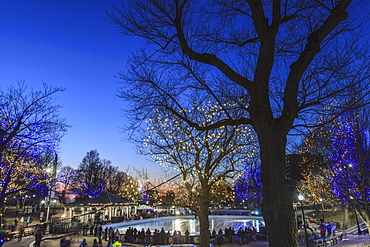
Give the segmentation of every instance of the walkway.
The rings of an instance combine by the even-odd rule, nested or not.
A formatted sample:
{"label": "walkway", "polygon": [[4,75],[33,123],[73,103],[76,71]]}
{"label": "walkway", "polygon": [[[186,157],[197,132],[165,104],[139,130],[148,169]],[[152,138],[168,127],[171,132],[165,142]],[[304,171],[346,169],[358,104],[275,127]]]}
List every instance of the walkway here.
{"label": "walkway", "polygon": [[[363,235],[359,236],[355,235],[345,236],[343,241],[335,246],[344,247],[366,247],[370,245],[370,235]],[[23,238],[21,242],[17,242],[17,240],[9,241],[4,243],[3,247],[33,247],[34,236],[29,236]],[[42,242],[40,247],[59,247],[60,245],[59,243],[61,236],[45,236]],[[79,235],[68,236],[67,239],[72,239],[71,247],[78,247],[83,238],[87,238],[86,239],[88,243],[88,246],[92,246],[93,241],[97,238],[91,236],[83,237]],[[243,246],[254,247],[267,247],[269,242],[263,241],[253,241],[248,244]],[[123,246],[130,247],[142,247],[146,245],[144,245],[127,243],[124,243]],[[231,244],[224,244],[223,247],[241,247],[236,243]],[[107,245],[107,241],[103,241],[103,246],[105,247]]]}

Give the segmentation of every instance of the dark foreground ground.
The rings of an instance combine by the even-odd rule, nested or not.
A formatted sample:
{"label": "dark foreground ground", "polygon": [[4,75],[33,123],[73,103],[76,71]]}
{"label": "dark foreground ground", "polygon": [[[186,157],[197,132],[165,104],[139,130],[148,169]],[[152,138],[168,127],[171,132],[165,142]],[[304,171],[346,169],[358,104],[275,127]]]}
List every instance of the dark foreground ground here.
{"label": "dark foreground ground", "polygon": [[[360,235],[362,236],[354,235],[348,235],[343,238],[343,241],[334,246],[347,247],[357,247],[370,246],[370,235]],[[32,236],[22,237],[22,239],[19,243],[17,238],[13,240],[5,242],[2,247],[33,247],[34,241],[34,237]],[[62,235],[45,235],[41,243],[41,247],[59,247]],[[92,236],[85,237],[78,235],[71,235],[66,238],[71,240],[71,247],[78,247],[84,237],[87,241],[89,247],[91,247],[93,242],[96,238]],[[268,246],[268,241],[253,241],[248,244],[243,246],[258,247]],[[121,245],[129,247],[141,247],[146,245],[124,243]],[[227,243],[221,246],[228,247],[241,247],[236,243]],[[103,241],[103,247],[107,246],[107,241]],[[186,245],[182,245],[185,247]]]}

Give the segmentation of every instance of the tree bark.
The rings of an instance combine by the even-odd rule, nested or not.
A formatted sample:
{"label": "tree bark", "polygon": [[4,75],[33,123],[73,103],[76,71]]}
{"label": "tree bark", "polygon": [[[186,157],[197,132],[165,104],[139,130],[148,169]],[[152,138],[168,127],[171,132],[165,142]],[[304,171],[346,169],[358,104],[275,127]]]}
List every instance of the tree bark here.
{"label": "tree bark", "polygon": [[2,185],[2,189],[0,193],[0,213],[2,212],[4,205],[5,201],[6,193],[8,186],[11,181],[11,176],[13,169],[10,169],[6,174],[6,178],[4,180]]}
{"label": "tree bark", "polygon": [[345,204],[344,211],[344,216],[342,225],[342,229],[348,229],[348,223],[349,219],[348,210],[348,204]]}
{"label": "tree bark", "polygon": [[287,193],[286,180],[286,168],[285,155],[286,139],[284,131],[280,128],[275,128],[265,125],[264,130],[258,133],[260,146],[262,175],[261,178],[263,185],[263,204],[262,209],[263,215],[266,225],[266,229],[269,239],[269,246],[274,247],[288,246],[293,247],[299,246],[297,239],[297,227],[292,202]]}
{"label": "tree bark", "polygon": [[203,185],[202,188],[202,194],[200,198],[199,206],[199,215],[200,235],[200,239],[199,246],[202,247],[209,247],[210,245],[209,221],[208,214],[209,216],[209,201],[210,203],[209,196],[209,187]]}

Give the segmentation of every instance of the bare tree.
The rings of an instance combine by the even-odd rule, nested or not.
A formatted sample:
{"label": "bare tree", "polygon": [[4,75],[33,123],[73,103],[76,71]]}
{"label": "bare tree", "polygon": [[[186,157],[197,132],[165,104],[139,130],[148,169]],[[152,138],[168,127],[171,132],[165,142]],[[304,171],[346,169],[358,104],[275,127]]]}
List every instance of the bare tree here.
{"label": "bare tree", "polygon": [[[263,213],[271,246],[298,246],[296,224],[293,207],[285,186],[285,159],[287,135],[308,126],[316,114],[330,114],[334,117],[341,111],[342,97],[352,92],[348,89],[359,83],[358,89],[368,93],[369,88],[367,84],[369,75],[368,56],[362,43],[358,43],[363,22],[365,2],[356,0],[321,1],[279,0],[227,0],[205,1],[177,0],[139,0],[125,1],[121,0],[109,16],[123,34],[142,37],[147,41],[146,46],[134,56],[130,63],[129,72],[121,74],[123,84],[121,97],[131,101],[131,107],[128,112],[133,121],[133,127],[140,127],[141,121],[151,116],[151,112],[159,109],[175,116],[181,121],[198,130],[208,130],[223,126],[251,125],[257,133],[260,148],[263,190]],[[189,111],[194,103],[204,101],[210,97],[221,105],[224,115],[219,121],[203,123],[197,120],[199,113],[206,114],[200,110]],[[202,241],[201,246],[205,247],[208,243]],[[347,102],[349,107],[356,102]]]}
{"label": "bare tree", "polygon": [[65,200],[65,195],[67,192],[71,192],[73,189],[77,187],[75,179],[76,174],[76,170],[73,168],[69,166],[64,166],[58,174],[57,180],[58,184],[58,188],[62,191],[62,196],[61,201],[64,202]]}
{"label": "bare tree", "polygon": [[[127,173],[122,171],[116,171],[112,173],[111,173],[108,179],[107,180],[108,182],[106,186],[106,190],[115,195],[123,197],[120,195],[123,193],[124,187],[129,186],[129,184],[128,182],[130,179]],[[128,189],[127,187],[127,190],[131,190],[134,189],[136,190],[132,193],[137,193],[137,185],[136,187]]]}
{"label": "bare tree", "polygon": [[[54,95],[65,90],[61,88],[50,88],[44,84],[43,90],[37,91],[32,89],[28,89],[24,83],[20,82],[17,86],[12,86],[6,91],[0,91],[0,165],[3,173],[1,185],[0,198],[0,208],[2,208],[8,187],[12,180],[18,177],[14,175],[21,167],[25,160],[34,164],[40,163],[38,159],[47,151],[55,153],[55,149],[69,126],[66,123],[64,119],[60,118],[59,111],[60,106],[54,104]],[[9,157],[12,157],[12,162],[9,162]],[[44,167],[38,167],[39,170]],[[39,173],[35,171],[35,175]]]}
{"label": "bare tree", "polygon": [[[101,159],[97,150],[90,150],[85,156],[80,164],[76,170],[76,180],[79,188],[79,192],[86,195],[90,197],[95,197],[101,194],[110,184],[110,182],[117,173],[118,175],[118,167],[114,167],[109,160]],[[120,176],[116,177],[120,179]]]}

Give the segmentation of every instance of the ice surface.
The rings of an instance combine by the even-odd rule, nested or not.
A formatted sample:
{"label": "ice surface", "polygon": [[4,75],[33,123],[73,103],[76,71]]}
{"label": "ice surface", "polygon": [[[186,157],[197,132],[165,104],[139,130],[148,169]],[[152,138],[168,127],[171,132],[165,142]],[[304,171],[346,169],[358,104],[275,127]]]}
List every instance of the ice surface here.
{"label": "ice surface", "polygon": [[[168,230],[172,234],[174,230],[179,230],[183,234],[187,228],[189,229],[190,235],[199,235],[199,220],[192,216],[171,216],[167,217],[164,217],[130,221],[106,225],[108,227],[112,226],[113,229],[118,229],[122,235],[130,227],[135,227],[139,232],[143,227],[146,231],[148,228],[153,232],[155,229],[160,230],[163,228],[167,233]],[[225,228],[233,227],[235,232],[241,227],[244,229],[246,227],[250,228],[252,226],[256,227],[257,231],[259,231],[259,227],[264,225],[262,217],[244,216],[233,216],[229,215],[225,216],[215,215],[209,215],[210,231],[216,230],[217,233],[221,228],[224,233]]]}

